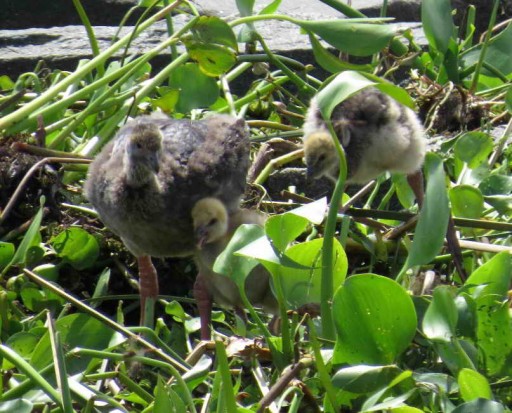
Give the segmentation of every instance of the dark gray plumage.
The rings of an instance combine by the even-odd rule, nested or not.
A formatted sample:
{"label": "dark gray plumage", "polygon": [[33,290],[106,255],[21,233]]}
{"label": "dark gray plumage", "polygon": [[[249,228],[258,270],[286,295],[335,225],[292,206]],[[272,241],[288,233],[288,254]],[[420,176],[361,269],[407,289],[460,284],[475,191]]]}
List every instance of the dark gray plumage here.
{"label": "dark gray plumage", "polygon": [[[236,210],[244,190],[249,162],[249,142],[245,122],[227,115],[216,115],[199,121],[169,119],[163,116],[141,116],[123,126],[113,140],[104,147],[90,166],[85,188],[86,195],[97,211],[105,225],[120,237],[128,248],[140,261],[141,257],[153,256],[160,257],[192,255],[197,250],[192,223],[191,210],[197,200],[210,196],[220,198],[230,212]],[[144,301],[146,294],[156,297],[158,291],[143,291],[144,277],[156,276],[156,274],[146,275],[141,272],[141,296]],[[142,266],[146,269],[149,265],[146,259]]]}
{"label": "dark gray plumage", "polygon": [[[345,151],[347,163],[347,183],[366,183],[386,171],[410,174],[420,169],[426,152],[425,132],[417,116],[413,111],[376,89],[369,87],[350,97],[335,107],[331,117],[334,130]],[[313,178],[326,176],[336,181],[339,173],[339,165],[338,156],[324,120],[321,115],[315,98],[313,98],[307,113],[304,128],[304,148],[308,174]]]}

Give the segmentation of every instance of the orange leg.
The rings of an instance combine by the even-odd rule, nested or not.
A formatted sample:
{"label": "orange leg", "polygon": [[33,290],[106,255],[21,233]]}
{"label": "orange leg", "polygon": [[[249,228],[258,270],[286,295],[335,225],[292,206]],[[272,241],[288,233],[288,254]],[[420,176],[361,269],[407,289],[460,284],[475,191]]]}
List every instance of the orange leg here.
{"label": "orange leg", "polygon": [[208,291],[203,277],[201,273],[198,273],[194,286],[193,292],[198,308],[200,319],[200,328],[201,340],[210,340],[211,336],[210,327],[211,320],[212,302],[212,298]]}
{"label": "orange leg", "polygon": [[159,293],[158,279],[156,270],[152,263],[150,256],[141,256],[137,258],[139,270],[139,284],[141,307],[141,311],[140,324],[153,329],[154,323],[154,306]]}

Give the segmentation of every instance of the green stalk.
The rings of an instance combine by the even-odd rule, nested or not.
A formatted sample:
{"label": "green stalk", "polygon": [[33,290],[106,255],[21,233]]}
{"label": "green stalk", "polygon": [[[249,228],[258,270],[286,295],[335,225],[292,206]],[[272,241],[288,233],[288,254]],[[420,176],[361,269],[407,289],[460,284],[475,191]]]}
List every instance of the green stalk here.
{"label": "green stalk", "polygon": [[337,0],[319,0],[323,3],[329,6],[342,13],[346,16],[350,18],[362,18],[366,17],[364,14],[357,10],[351,7],[347,4],[341,1]]}
{"label": "green stalk", "polygon": [[[72,0],[75,7],[84,27],[85,27],[91,48],[93,56],[97,56],[100,54],[100,50],[98,44],[95,34],[89,19],[80,1],[81,0]],[[105,74],[105,70],[103,65],[99,65],[97,69],[100,77],[101,77]]]}
{"label": "green stalk", "polygon": [[37,370],[27,361],[7,346],[0,344],[0,354],[6,359],[16,366],[17,369],[22,372],[40,387],[40,388],[45,394],[62,408],[64,407],[60,394],[54,388],[49,382],[45,380]]}
{"label": "green stalk", "polygon": [[224,344],[220,341],[215,341],[215,351],[217,359],[217,368],[220,373],[222,380],[221,389],[222,393],[218,396],[223,398],[225,403],[226,403],[225,407],[227,412],[238,412],[235,396],[235,391],[233,387],[226,351]]}
{"label": "green stalk", "polygon": [[[165,17],[167,29],[168,36],[170,37],[174,37],[174,26],[172,17],[168,13]],[[178,57],[178,52],[177,48],[175,44],[170,44],[171,59],[174,60]],[[163,0],[163,3],[165,7],[169,7],[169,0]]]}
{"label": "green stalk", "polygon": [[327,118],[326,123],[330,130],[339,157],[340,169],[340,174],[332,196],[325,227],[322,251],[322,268],[321,291],[321,301],[320,305],[321,311],[323,337],[331,340],[335,340],[335,333],[333,317],[331,306],[333,295],[333,242],[335,234],[338,212],[344,190],[347,171],[347,167],[345,154],[333,129],[332,124]]}
{"label": "green stalk", "polygon": [[492,34],[492,30],[495,25],[497,13],[498,12],[499,0],[494,0],[494,4],[492,12],[489,21],[488,27],[482,47],[478,62],[475,71],[470,89],[471,93],[475,91],[478,85],[479,76],[483,65],[490,39]]}
{"label": "green stalk", "polygon": [[[81,69],[74,72],[60,82],[50,88],[36,99],[17,110],[7,115],[0,119],[0,131],[25,118],[33,112],[50,101],[69,86],[79,81],[94,69],[103,64],[109,58],[125,45],[133,36],[129,33],[83,66]],[[134,33],[135,37],[175,8],[182,1],[178,0],[162,10],[145,21],[138,27]]]}

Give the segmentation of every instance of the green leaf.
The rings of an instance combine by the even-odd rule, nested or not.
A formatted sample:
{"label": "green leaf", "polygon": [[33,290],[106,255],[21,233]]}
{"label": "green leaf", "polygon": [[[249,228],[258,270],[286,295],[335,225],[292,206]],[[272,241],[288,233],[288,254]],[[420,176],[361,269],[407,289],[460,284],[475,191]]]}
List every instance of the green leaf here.
{"label": "green leaf", "polygon": [[297,216],[306,218],[310,222],[316,225],[320,225],[324,220],[327,209],[327,199],[328,198],[324,197],[320,199],[313,202],[308,203],[287,212],[286,214],[292,214]]}
{"label": "green leaf", "polygon": [[395,365],[379,366],[358,365],[339,369],[332,378],[332,384],[337,387],[346,391],[354,393],[365,394],[379,390],[381,388],[385,387],[396,377],[403,371]]}
{"label": "green leaf", "polygon": [[200,69],[198,64],[194,63],[187,63],[176,68],[170,75],[170,85],[174,88],[180,88],[180,94],[178,102],[176,106],[176,111],[183,113],[187,113],[196,108],[206,108],[215,102],[219,96],[219,88],[215,79],[204,74]]}
{"label": "green leaf", "polygon": [[15,248],[14,244],[7,242],[1,242],[0,240],[0,269],[2,269],[6,267],[11,261],[13,257],[15,252]]}
{"label": "green leaf", "polygon": [[451,14],[451,5],[449,0],[423,0],[421,3],[421,12],[423,29],[431,47],[444,54],[447,50],[451,39],[455,31],[455,29]]}
{"label": "green leaf", "polygon": [[179,98],[180,92],[178,89],[170,89],[160,97],[153,100],[152,102],[153,106],[160,108],[163,112],[168,113],[172,113],[175,108]]}
{"label": "green leaf", "polygon": [[13,81],[6,75],[1,75],[0,78],[0,89],[5,90],[11,90],[14,86],[15,85]]}
{"label": "green leaf", "polygon": [[505,96],[505,102],[507,110],[511,115],[512,113],[512,87],[509,86],[507,92]]}
{"label": "green leaf", "polygon": [[457,141],[454,148],[454,153],[457,158],[468,164],[469,168],[474,169],[476,168],[486,161],[490,153],[492,152],[494,144],[492,138],[486,133],[475,131],[473,132],[468,132],[462,135]]}
{"label": "green leaf", "polygon": [[449,194],[453,215],[458,217],[474,219],[478,219],[481,217],[484,210],[484,198],[479,189],[469,185],[459,185],[450,189]]}
{"label": "green leaf", "polygon": [[275,215],[268,218],[265,224],[265,232],[272,242],[274,246],[278,251],[283,252],[291,241],[295,240],[298,236],[304,232],[308,224],[308,219],[295,215],[286,213],[284,214]]}
{"label": "green leaf", "polygon": [[470,402],[465,403],[458,406],[450,412],[453,413],[504,413],[505,409],[503,405],[494,401],[487,400],[483,399],[477,399]]}
{"label": "green leaf", "polygon": [[43,208],[45,200],[43,195],[40,200],[40,207],[38,211],[34,217],[29,227],[16,251],[11,260],[4,268],[1,274],[2,276],[6,274],[10,267],[14,265],[23,264],[26,262],[26,258],[27,252],[34,244],[34,242],[39,235],[39,231],[42,219],[43,213]]}
{"label": "green leaf", "polygon": [[185,44],[192,60],[196,61],[199,65],[200,70],[207,76],[215,77],[223,74],[230,70],[236,62],[236,56],[234,52],[228,48],[220,45],[197,42],[193,41],[187,41]]}
{"label": "green leaf", "polygon": [[343,61],[336,56],[331,53],[325,48],[322,45],[317,38],[313,33],[308,33],[314,56],[317,63],[324,69],[329,72],[334,73],[338,73],[345,70],[359,70],[369,72],[374,68],[370,64],[364,65],[358,65]]}
{"label": "green leaf", "polygon": [[496,195],[492,196],[485,196],[485,202],[489,204],[497,210],[499,214],[506,215],[510,214],[512,211],[512,196],[508,195]]}
{"label": "green leaf", "polygon": [[473,272],[466,282],[468,290],[476,302],[477,316],[477,343],[479,348],[483,353],[483,357],[487,374],[491,376],[502,374],[512,375],[512,333],[508,299],[508,291],[512,276],[512,265],[510,253],[503,252],[497,255]]}
{"label": "green leaf", "polygon": [[449,287],[445,286],[435,288],[432,301],[425,314],[422,325],[425,336],[431,340],[449,342],[455,337],[457,324],[458,314],[453,295]]}
{"label": "green leaf", "polygon": [[[113,336],[114,331],[106,326],[101,322],[90,316],[85,314],[73,314],[59,319],[55,322],[56,331],[59,332],[62,344],[66,348],[70,350],[78,347],[99,350],[103,350],[107,348]],[[53,358],[49,336],[47,332],[39,341],[33,352],[30,363],[35,369],[39,370],[51,363]],[[80,356],[69,359],[67,366],[68,375],[73,375],[80,372],[83,372],[91,360],[91,357]]]}
{"label": "green leaf", "polygon": [[201,16],[191,30],[193,36],[196,41],[201,43],[213,45],[221,45],[229,47],[236,51],[238,47],[236,37],[231,27],[221,18],[214,16]]}
{"label": "green leaf", "polygon": [[468,402],[480,398],[490,400],[493,398],[492,391],[488,381],[485,377],[476,371],[469,369],[462,369],[459,373],[457,380],[460,388],[460,394],[464,401]]}
{"label": "green leaf", "polygon": [[274,14],[277,10],[279,7],[281,3],[281,0],[274,0],[262,9],[258,14],[261,15]]}
{"label": "green leaf", "polygon": [[422,265],[431,262],[439,252],[443,246],[450,213],[445,184],[445,177],[442,160],[436,154],[428,153],[426,159],[426,168],[428,172],[428,177],[424,204],[420,212],[410,253],[406,264],[409,268],[416,265]]}
{"label": "green leaf", "polygon": [[[319,238],[313,240],[293,245],[286,250],[287,257],[297,263],[310,268],[306,269],[300,269],[287,266],[282,266],[279,268],[284,295],[291,308],[297,308],[305,304],[316,303],[320,303],[322,299],[321,293],[322,259],[322,255],[323,239]],[[347,273],[348,265],[346,254],[341,245],[336,239],[334,239],[333,248],[333,291],[344,282]]]}
{"label": "green leaf", "polygon": [[371,364],[380,365],[393,363],[397,358],[410,344],[415,334],[417,323],[415,308],[410,296],[399,284],[388,278],[372,274],[350,276],[336,292],[333,301],[333,316],[337,332],[337,337],[333,359],[333,363],[364,364]]}
{"label": "green leaf", "polygon": [[59,274],[59,268],[57,265],[51,264],[43,264],[38,266],[33,269],[33,272],[39,275],[45,279],[49,281],[55,282],[58,280]]}
{"label": "green leaf", "polygon": [[79,270],[83,270],[89,268],[95,264],[95,262],[99,255],[99,246],[96,238],[83,229],[76,227],[72,227],[65,230],[55,237],[51,242],[58,256],[75,268]]}
{"label": "green leaf", "polygon": [[[167,391],[166,386],[162,378],[159,375],[157,379],[157,384],[155,390],[155,396],[153,408],[153,413],[163,413],[176,412]],[[182,411],[186,411],[186,407],[184,405],[185,410]]]}
{"label": "green leaf", "polygon": [[392,174],[392,182],[395,188],[396,194],[402,206],[407,209],[411,208],[415,202],[415,195],[408,182],[406,175],[402,174]]}
{"label": "green leaf", "polygon": [[238,251],[255,240],[261,238],[264,233],[263,228],[257,225],[244,224],[239,227],[233,235],[229,243],[223,252],[216,259],[213,269],[216,273],[227,275],[236,283],[239,288],[244,288],[245,284],[245,280],[251,271],[259,263],[256,259],[245,256],[235,255],[234,252]]}
{"label": "green leaf", "polygon": [[487,196],[490,195],[508,195],[512,193],[512,177],[507,175],[493,174],[487,177],[480,182],[479,188],[483,195]]}
{"label": "green leaf", "polygon": [[338,20],[315,20],[309,21],[299,20],[295,21],[306,31],[315,33],[328,43],[339,50],[355,56],[369,56],[380,51],[386,47],[397,32],[397,28],[393,25],[374,23],[354,22],[354,19],[340,19]]}

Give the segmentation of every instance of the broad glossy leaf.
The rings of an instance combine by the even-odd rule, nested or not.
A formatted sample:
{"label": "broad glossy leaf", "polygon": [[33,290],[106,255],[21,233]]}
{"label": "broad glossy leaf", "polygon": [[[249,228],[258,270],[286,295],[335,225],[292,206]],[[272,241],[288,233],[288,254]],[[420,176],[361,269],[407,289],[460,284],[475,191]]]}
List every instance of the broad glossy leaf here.
{"label": "broad glossy leaf", "polygon": [[502,215],[509,215],[512,211],[512,195],[494,195],[492,196],[488,196],[484,197],[486,203],[490,204],[493,207]]}
{"label": "broad glossy leaf", "polygon": [[392,182],[395,187],[396,194],[402,206],[407,209],[411,208],[414,204],[415,200],[415,196],[409,184],[405,175],[403,174],[392,174]]}
{"label": "broad glossy leaf", "polygon": [[43,264],[34,268],[33,271],[34,272],[49,281],[57,282],[59,275],[59,266],[52,264]]}
{"label": "broad glossy leaf", "polygon": [[388,278],[372,274],[350,276],[336,292],[333,301],[333,316],[337,332],[337,337],[333,363],[364,364],[374,364],[379,365],[393,363],[397,358],[410,344],[415,334],[417,323],[415,308],[410,296],[399,284]]}
{"label": "broad glossy leaf", "polygon": [[43,208],[45,200],[44,196],[42,196],[40,202],[40,207],[38,211],[34,217],[30,225],[21,242],[9,263],[5,266],[1,274],[1,275],[5,275],[11,266],[19,264],[25,263],[27,252],[34,243],[37,237],[40,237],[39,231],[42,219],[43,213]]}
{"label": "broad glossy leaf", "polygon": [[[319,238],[307,242],[296,244],[287,249],[286,253],[288,258],[299,264],[311,268],[305,269],[300,269],[284,266],[279,267],[284,295],[291,308],[296,308],[304,304],[317,303],[321,303],[321,283],[322,269],[321,267],[323,239]],[[333,251],[333,291],[344,282],[348,267],[346,254],[338,241],[334,238]]]}
{"label": "broad glossy leaf", "polygon": [[469,185],[459,185],[450,189],[449,194],[453,215],[458,217],[474,219],[479,219],[484,211],[484,198],[479,189]]}
{"label": "broad glossy leaf", "polygon": [[0,240],[0,269],[2,269],[10,263],[13,257],[15,252],[15,248],[14,244],[7,242],[1,242]]}
{"label": "broad glossy leaf", "polygon": [[358,56],[368,56],[378,52],[385,48],[389,42],[397,33],[397,27],[387,24],[356,22],[352,19],[340,19],[338,20],[315,20],[309,21],[297,20],[297,23],[306,31],[315,33],[332,46],[351,55]]}
{"label": "broad glossy leaf", "polygon": [[96,238],[83,229],[78,227],[70,227],[52,239],[51,243],[58,256],[75,268],[81,270],[91,267],[95,262],[99,255],[99,246]]}
{"label": "broad glossy leaf", "polygon": [[422,325],[425,336],[431,340],[449,342],[455,337],[456,333],[458,314],[453,295],[449,287],[445,286],[435,288],[432,300],[425,314]]}
{"label": "broad glossy leaf", "polygon": [[509,195],[512,191],[512,177],[506,175],[496,174],[492,174],[486,178],[479,184],[479,188],[483,195]]}
{"label": "broad glossy leaf", "polygon": [[[22,357],[27,360],[29,360],[32,353],[40,338],[34,334],[27,332],[22,331],[14,334],[7,338],[5,344],[9,346],[13,350]],[[2,368],[7,370],[14,367],[11,362],[4,358]]]}
{"label": "broad glossy leaf", "polygon": [[194,109],[208,107],[216,101],[220,94],[218,85],[214,78],[206,75],[201,71],[198,64],[194,63],[188,63],[177,68],[170,74],[170,85],[174,88],[180,89],[179,99],[175,109],[181,113],[187,113]]}
{"label": "broad glossy leaf", "polygon": [[258,13],[259,15],[274,14],[277,10],[279,7],[281,3],[281,0],[274,0],[266,6]]}
{"label": "broad glossy leaf", "polygon": [[484,356],[487,375],[493,376],[499,374],[512,374],[512,366],[510,362],[512,358],[512,333],[508,299],[508,291],[512,275],[512,263],[510,254],[504,252],[497,255],[473,272],[466,282],[467,286],[476,286],[468,288],[476,303],[477,315],[477,343]]}
{"label": "broad glossy leaf", "polygon": [[450,40],[455,33],[455,29],[451,13],[451,4],[449,0],[423,0],[421,3],[421,12],[423,27],[423,29],[431,47],[432,47],[444,54],[447,51]]}
{"label": "broad glossy leaf", "polygon": [[[62,344],[66,349],[70,350],[76,347],[103,350],[107,348],[114,334],[113,330],[107,327],[101,322],[86,314],[73,314],[61,318],[56,321],[56,331],[59,332]],[[53,357],[48,333],[46,333],[39,342],[33,352],[30,362],[33,367],[39,370],[49,364],[53,361]],[[92,358],[83,356],[70,358],[67,367],[68,374],[73,375],[84,370]]]}
{"label": "broad glossy leaf", "polygon": [[332,378],[332,382],[334,386],[353,393],[363,394],[375,391],[386,386],[403,371],[395,365],[378,366],[359,365],[339,369]]}
{"label": "broad glossy leaf", "polygon": [[[512,26],[508,25],[502,32],[492,38],[488,44],[484,61],[497,69],[503,74],[508,75],[512,72],[512,59],[509,58],[512,54]],[[462,55],[462,60],[464,67],[469,67],[474,64],[479,60],[482,48],[482,43],[478,44],[478,45]],[[488,76],[495,77],[496,75],[484,68],[482,68],[482,74]]]}
{"label": "broad glossy leaf", "polygon": [[265,231],[267,235],[271,240],[273,244],[278,251],[283,252],[288,244],[292,241],[296,239],[299,235],[303,233],[309,223],[306,218],[296,215],[288,213],[276,215],[269,217],[265,224]]}
{"label": "broad glossy leaf", "polygon": [[259,263],[256,259],[234,254],[237,251],[263,236],[264,232],[263,228],[257,225],[252,225],[244,224],[239,227],[233,235],[225,250],[217,257],[213,268],[216,273],[227,275],[237,284],[239,288],[243,288],[246,278],[251,271]]}
{"label": "broad glossy leaf", "polygon": [[466,402],[474,400],[479,398],[491,400],[493,397],[491,388],[487,379],[475,370],[467,369],[462,369],[459,373],[457,380],[459,384],[461,396]]}
{"label": "broad glossy leaf", "polygon": [[208,76],[214,77],[222,75],[231,69],[236,62],[236,55],[232,50],[224,46],[193,41],[188,41],[186,44],[187,49],[192,60],[197,62],[202,72]]}
{"label": "broad glossy leaf", "polygon": [[153,100],[152,103],[155,106],[159,108],[166,113],[172,113],[175,108],[179,98],[180,92],[178,89],[170,89],[160,97]]}
{"label": "broad glossy leaf", "polygon": [[494,146],[492,138],[487,134],[482,132],[475,131],[471,132],[468,132],[461,136],[457,141],[454,148],[454,152],[455,156],[464,162],[466,162],[471,169],[474,169],[486,161]]}
{"label": "broad glossy leaf", "polygon": [[494,401],[483,399],[477,399],[470,402],[465,403],[458,406],[450,412],[453,413],[504,413],[505,409],[503,405]]}
{"label": "broad glossy leaf", "polygon": [[320,199],[313,202],[308,203],[287,212],[287,214],[290,214],[305,218],[309,221],[314,224],[319,225],[323,222],[327,209],[327,199],[328,198],[324,197]]}
{"label": "broad glossy leaf", "polygon": [[369,72],[374,68],[370,64],[364,65],[357,65],[352,63],[346,62],[334,55],[325,48],[323,46],[317,38],[313,33],[308,33],[314,56],[316,61],[321,67],[329,72],[333,73],[337,73],[341,72],[345,70],[357,70]]}
{"label": "broad glossy leaf", "polygon": [[195,40],[202,43],[213,45],[213,44],[226,46],[231,48],[236,51],[238,46],[235,35],[232,29],[227,22],[217,16],[201,16],[191,30]]}
{"label": "broad glossy leaf", "polygon": [[431,262],[439,252],[443,246],[445,236],[450,212],[448,204],[448,198],[445,185],[445,177],[442,160],[436,154],[428,153],[426,159],[426,168],[428,172],[428,177],[424,204],[420,212],[410,253],[407,262],[408,266],[422,265]]}
{"label": "broad glossy leaf", "polygon": [[[155,413],[163,413],[176,412],[173,405],[166,388],[166,385],[163,380],[159,375],[157,379],[157,384],[155,390],[155,397],[152,411]],[[186,409],[185,405],[181,406]]]}

